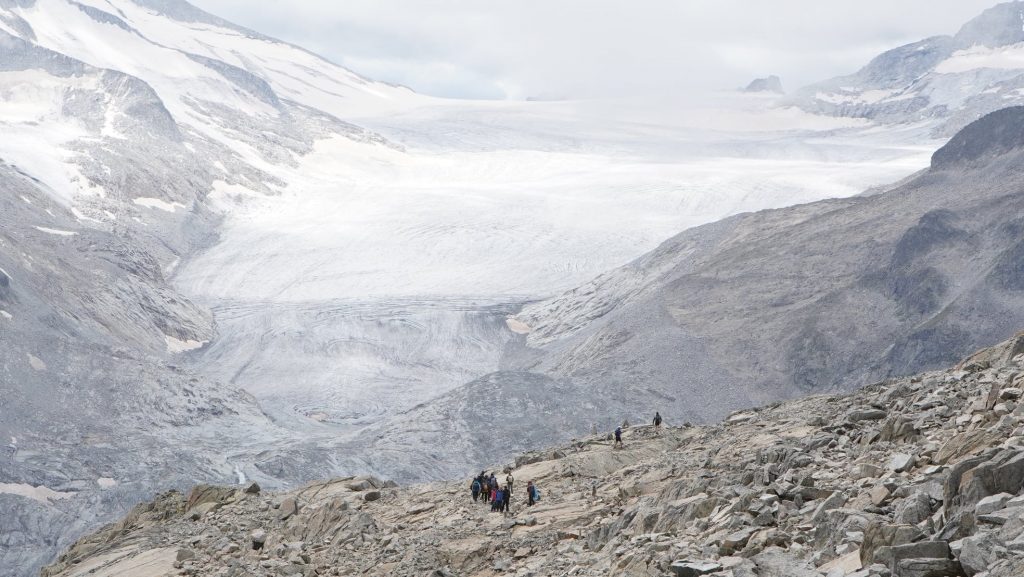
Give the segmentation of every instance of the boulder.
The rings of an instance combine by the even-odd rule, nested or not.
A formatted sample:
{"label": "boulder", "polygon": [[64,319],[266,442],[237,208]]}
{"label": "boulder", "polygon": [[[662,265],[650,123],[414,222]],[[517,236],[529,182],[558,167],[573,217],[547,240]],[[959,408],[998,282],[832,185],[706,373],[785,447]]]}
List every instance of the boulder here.
{"label": "boulder", "polygon": [[876,552],[883,547],[891,547],[914,542],[921,537],[921,532],[913,526],[905,525],[892,525],[875,521],[870,523],[865,529],[861,549],[861,565],[866,567],[875,563]]}
{"label": "boulder", "polygon": [[889,557],[888,562],[892,571],[896,573],[898,565],[902,560],[909,559],[940,559],[945,560],[951,558],[950,549],[948,543],[944,541],[924,541],[914,543],[892,546],[887,553],[876,552],[876,561],[886,561],[886,559],[881,559],[878,557]]}
{"label": "boulder", "polygon": [[931,498],[927,493],[918,492],[905,499],[896,507],[895,518],[896,522],[900,524],[916,525],[930,518],[932,514],[931,503]]}
{"label": "boulder", "polygon": [[189,493],[186,504],[186,511],[191,510],[200,505],[207,503],[224,503],[232,499],[236,493],[234,488],[216,486],[204,484],[201,484],[194,487]]}
{"label": "boulder", "polygon": [[1004,492],[1014,494],[1019,493],[1024,487],[1024,452],[1012,449],[1008,449],[999,452],[991,459],[963,473],[960,479],[959,489],[952,503],[961,507],[973,507],[980,501],[986,497]]}
{"label": "boulder", "polygon": [[753,528],[745,528],[729,534],[722,540],[720,555],[727,556],[735,552],[741,550],[747,543],[750,538],[757,530]]}
{"label": "boulder", "polygon": [[892,456],[889,462],[889,468],[897,473],[911,470],[914,466],[917,458],[909,454],[899,453]]}
{"label": "boulder", "polygon": [[933,458],[933,462],[940,465],[957,460],[989,445],[995,437],[992,433],[984,429],[978,429],[971,431],[955,435],[942,445]]}
{"label": "boulder", "polygon": [[673,575],[677,577],[697,577],[717,572],[723,569],[722,564],[704,561],[691,562],[689,561],[676,561],[671,564],[669,568]]}
{"label": "boulder", "polygon": [[975,506],[975,515],[986,515],[1002,509],[1011,498],[1013,498],[1013,495],[1006,493],[999,493],[1001,494],[994,495],[981,499]]}
{"label": "boulder", "polygon": [[278,515],[279,520],[284,521],[298,513],[299,509],[299,505],[296,499],[292,497],[289,497],[282,501],[279,508]]}
{"label": "boulder", "polygon": [[244,490],[245,493],[250,494],[258,494],[261,492],[261,488],[259,484],[254,481]]}
{"label": "boulder", "polygon": [[992,534],[982,534],[963,539],[958,556],[958,560],[964,572],[968,577],[972,577],[977,574],[986,571],[991,564],[1000,559],[1000,554],[994,550],[1001,545]]}
{"label": "boulder", "polygon": [[868,478],[877,478],[885,471],[880,467],[866,463],[862,463],[855,466],[851,471],[850,475],[853,480],[858,480]]}
{"label": "boulder", "polygon": [[825,499],[816,509],[812,517],[812,521],[818,522],[824,519],[826,512],[843,507],[847,500],[847,496],[842,493],[834,493],[834,494]]}
{"label": "boulder", "polygon": [[854,423],[862,421],[875,421],[884,419],[887,415],[886,411],[879,409],[867,408],[865,409],[853,409],[848,415],[848,420]]}
{"label": "boulder", "polygon": [[956,561],[949,559],[938,559],[932,558],[918,559],[903,559],[893,569],[893,577],[948,577],[960,575],[960,568]]}
{"label": "boulder", "polygon": [[252,532],[250,536],[252,549],[255,550],[262,550],[265,544],[267,537],[267,532],[261,529]]}
{"label": "boulder", "polygon": [[878,485],[871,490],[869,494],[872,503],[876,506],[880,506],[890,499],[891,493],[889,489],[884,485]]}

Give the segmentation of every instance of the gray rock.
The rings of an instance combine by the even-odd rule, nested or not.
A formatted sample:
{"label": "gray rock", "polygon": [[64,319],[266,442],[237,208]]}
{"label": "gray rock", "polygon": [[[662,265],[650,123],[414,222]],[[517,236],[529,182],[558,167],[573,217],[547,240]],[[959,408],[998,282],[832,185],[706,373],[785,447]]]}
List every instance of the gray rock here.
{"label": "gray rock", "polygon": [[987,570],[994,562],[1000,559],[1000,555],[994,550],[1001,545],[992,534],[981,534],[963,539],[957,558],[967,576],[972,577]]}
{"label": "gray rock", "polygon": [[901,453],[894,455],[890,459],[888,467],[895,472],[904,472],[909,470],[914,467],[917,458],[912,455]]}
{"label": "gray rock", "polygon": [[278,512],[278,519],[283,521],[288,519],[298,513],[300,507],[297,500],[293,497],[289,497],[281,502]]}
{"label": "gray rock", "polygon": [[722,565],[718,563],[703,561],[694,562],[686,561],[676,561],[669,566],[669,570],[677,577],[697,577],[717,572],[722,569]]}
{"label": "gray rock", "polygon": [[985,515],[1002,509],[1012,497],[1014,496],[1008,493],[999,493],[1001,494],[994,495],[981,499],[975,506],[975,515]]}
{"label": "gray rock", "polygon": [[958,564],[955,560],[947,559],[928,558],[924,559],[901,559],[893,572],[893,577],[946,577],[955,576],[960,574],[960,569]]}
{"label": "gray rock", "polygon": [[887,412],[880,409],[858,409],[850,412],[848,419],[852,422],[883,420],[887,416]]}

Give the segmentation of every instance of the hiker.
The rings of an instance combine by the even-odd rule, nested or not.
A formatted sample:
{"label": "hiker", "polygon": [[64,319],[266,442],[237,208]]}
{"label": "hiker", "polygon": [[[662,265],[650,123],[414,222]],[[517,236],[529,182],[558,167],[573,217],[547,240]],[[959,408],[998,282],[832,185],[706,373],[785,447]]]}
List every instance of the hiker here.
{"label": "hiker", "polygon": [[526,484],[526,496],[530,499],[526,502],[526,506],[531,506],[535,503],[541,500],[541,492],[534,483],[531,481]]}
{"label": "hiker", "polygon": [[490,484],[490,499],[492,506],[492,510],[496,503],[498,495],[497,494],[498,488],[497,484]]}
{"label": "hiker", "polygon": [[10,459],[12,462],[15,461],[18,450],[17,440],[16,437],[11,437],[11,442],[7,445],[7,449],[10,454]]}
{"label": "hiker", "polygon": [[513,488],[514,482],[514,478],[511,472],[509,472],[506,478],[506,483],[508,491],[512,492],[511,491]]}
{"label": "hiker", "polygon": [[662,418],[660,412],[656,411],[653,422],[655,428],[655,432],[657,435],[660,431],[660,427],[662,423]]}
{"label": "hiker", "polygon": [[505,485],[503,492],[504,497],[501,510],[506,513],[510,513],[510,503],[512,491],[511,490],[511,485]]}
{"label": "hiker", "polygon": [[482,502],[486,505],[491,499],[491,487],[489,483],[488,479],[485,475],[481,475]]}
{"label": "hiker", "polygon": [[502,489],[498,488],[495,492],[494,500],[492,504],[492,512],[501,512],[503,507],[504,499],[504,493]]}
{"label": "hiker", "polygon": [[615,429],[614,434],[615,439],[613,447],[620,447],[624,446],[622,439],[622,427],[620,426]]}
{"label": "hiker", "polygon": [[471,485],[471,490],[473,501],[477,502],[482,488],[481,484],[478,478],[473,478]]}

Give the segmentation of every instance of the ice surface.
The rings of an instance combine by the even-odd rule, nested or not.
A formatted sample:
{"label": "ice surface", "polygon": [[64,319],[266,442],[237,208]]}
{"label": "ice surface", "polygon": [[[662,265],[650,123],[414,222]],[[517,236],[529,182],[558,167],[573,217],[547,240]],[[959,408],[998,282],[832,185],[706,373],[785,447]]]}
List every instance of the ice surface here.
{"label": "ice surface", "polygon": [[341,138],[322,140],[293,168],[276,167],[274,174],[288,184],[278,196],[258,196],[244,188],[216,182],[211,200],[226,216],[219,243],[177,268],[175,281],[179,289],[215,309],[220,336],[191,359],[205,375],[245,387],[272,408],[276,419],[298,426],[339,425],[336,434],[390,417],[496,369],[505,343],[515,335],[505,318],[523,302],[551,295],[626,263],[681,230],[741,212],[854,195],[874,186],[897,180],[926,166],[934,146],[921,126],[880,130],[866,121],[818,117],[796,109],[776,108],[774,99],[717,97],[713,100],[656,120],[646,107],[622,103],[449,103],[359,120],[404,147],[400,149]]}

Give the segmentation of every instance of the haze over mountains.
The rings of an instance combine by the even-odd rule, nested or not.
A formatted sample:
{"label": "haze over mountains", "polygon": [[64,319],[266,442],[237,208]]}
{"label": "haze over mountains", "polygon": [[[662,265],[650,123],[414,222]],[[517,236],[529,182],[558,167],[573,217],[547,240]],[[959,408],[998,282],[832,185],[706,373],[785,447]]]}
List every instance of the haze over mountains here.
{"label": "haze over mountains", "polygon": [[[1019,182],[1013,170],[1016,140],[1001,140],[1007,120],[976,126],[943,149],[928,172],[886,194],[854,196],[926,168],[940,136],[994,108],[1024,102],[1013,55],[1022,40],[1011,31],[1019,4],[1001,5],[965,27],[955,40],[889,53],[852,78],[825,83],[856,99],[879,89],[915,95],[893,108],[894,94],[864,107],[824,106],[815,98],[731,94],[663,118],[605,103],[446,102],[360,77],[303,50],[232,25],[178,0],[0,0],[0,359],[0,439],[14,438],[17,454],[0,467],[0,566],[27,575],[86,528],[163,487],[246,478],[277,486],[347,472],[372,472],[402,480],[455,476],[470,466],[663,406],[673,419],[707,420],[752,403],[942,365],[1019,327]],[[765,213],[754,213],[828,198],[839,199]],[[810,286],[809,270],[830,273]],[[476,441],[489,432],[502,444]]]}

